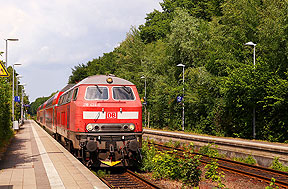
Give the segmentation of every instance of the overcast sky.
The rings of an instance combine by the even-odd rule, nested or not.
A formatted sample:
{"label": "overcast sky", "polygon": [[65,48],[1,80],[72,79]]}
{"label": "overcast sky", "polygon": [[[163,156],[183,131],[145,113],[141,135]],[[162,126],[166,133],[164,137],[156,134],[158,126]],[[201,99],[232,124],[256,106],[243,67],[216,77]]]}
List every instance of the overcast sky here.
{"label": "overcast sky", "polygon": [[[10,0],[1,2],[0,11],[0,16],[1,20],[0,27],[0,51],[5,52],[5,41],[4,39],[13,38],[19,39],[19,41],[8,41],[8,66],[17,63],[23,64],[20,66],[15,66],[16,72],[23,76],[20,81],[27,84],[25,89],[30,101],[33,102],[37,97],[48,96],[52,93],[64,87],[67,83],[73,67],[81,63],[86,63],[94,58],[97,58],[104,53],[112,51],[116,45],[125,39],[127,33],[132,26],[138,26],[144,23],[146,14],[152,12],[154,9],[161,10],[159,3],[162,0],[48,0]],[[5,53],[0,58],[5,61]]]}

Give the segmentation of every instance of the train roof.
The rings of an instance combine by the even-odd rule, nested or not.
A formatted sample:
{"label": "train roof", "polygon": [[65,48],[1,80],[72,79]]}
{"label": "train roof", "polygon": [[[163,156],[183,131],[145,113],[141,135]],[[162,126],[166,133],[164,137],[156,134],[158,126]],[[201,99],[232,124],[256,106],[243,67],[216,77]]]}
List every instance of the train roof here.
{"label": "train roof", "polygon": [[[124,79],[117,77],[109,75],[93,75],[95,76],[90,76],[84,79],[75,85],[76,86],[84,84],[103,84],[108,85],[106,84],[117,85],[134,85],[133,83]],[[113,82],[109,83],[107,80],[108,78],[112,78]]]}
{"label": "train roof", "polygon": [[68,90],[74,86],[76,84],[67,84],[65,87],[60,90],[60,92],[64,92]]}

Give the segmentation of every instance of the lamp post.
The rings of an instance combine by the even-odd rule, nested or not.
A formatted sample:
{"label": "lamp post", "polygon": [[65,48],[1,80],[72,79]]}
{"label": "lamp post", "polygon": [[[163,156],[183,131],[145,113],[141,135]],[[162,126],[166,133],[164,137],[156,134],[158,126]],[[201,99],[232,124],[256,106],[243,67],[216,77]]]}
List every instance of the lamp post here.
{"label": "lamp post", "polygon": [[18,80],[23,77],[21,76],[23,75],[17,75],[16,78],[16,96],[18,96]]}
{"label": "lamp post", "polygon": [[18,63],[14,63],[16,64],[13,64],[13,71],[12,69],[13,73],[12,79],[13,77],[12,81],[13,79],[12,84],[12,118],[14,123],[14,74],[15,70],[14,72],[14,66],[18,65],[22,65]]}
{"label": "lamp post", "polygon": [[[254,117],[256,117],[255,113],[256,115],[255,110],[255,104],[253,107],[253,139],[257,138],[256,137],[256,118]],[[249,42],[244,44],[248,46],[253,46],[253,64],[255,70],[255,64],[256,60],[255,49],[256,44],[252,42]]]}
{"label": "lamp post", "polygon": [[146,126],[146,122],[147,124],[146,119],[147,115],[146,117],[147,111],[147,106],[146,93],[146,86],[147,82],[146,84],[146,77],[145,76],[141,76],[141,79],[145,79],[144,81],[145,83],[145,97],[143,98],[145,98],[144,102],[146,103],[144,104],[145,110],[145,128]]}
{"label": "lamp post", "polygon": [[24,122],[23,115],[23,111],[24,107],[22,106],[24,106],[23,102],[24,94],[24,86],[26,86],[26,85],[25,83],[21,84],[19,84],[23,86],[22,90],[22,94],[21,105],[21,126]]}
{"label": "lamp post", "polygon": [[8,41],[17,41],[20,39],[4,39],[6,42],[6,51],[5,56],[6,54],[5,59],[6,57],[5,64],[6,69],[8,65],[7,59],[8,55]]}
{"label": "lamp post", "polygon": [[185,126],[185,113],[184,98],[184,76],[185,70],[184,69],[185,69],[185,65],[183,64],[179,64],[176,66],[181,67],[183,68],[183,91],[182,104],[182,109],[183,107],[182,114],[182,129],[184,132]]}

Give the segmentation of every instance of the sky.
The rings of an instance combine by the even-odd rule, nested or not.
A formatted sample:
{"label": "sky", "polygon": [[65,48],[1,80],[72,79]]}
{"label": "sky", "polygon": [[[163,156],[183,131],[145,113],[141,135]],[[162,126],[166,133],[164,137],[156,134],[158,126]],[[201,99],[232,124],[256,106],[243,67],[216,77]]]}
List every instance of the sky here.
{"label": "sky", "polygon": [[48,96],[52,93],[63,88],[68,82],[69,77],[72,73],[72,68],[80,64],[85,63],[101,56],[105,53],[110,52],[125,39],[127,33],[133,25],[137,27],[141,24],[144,24],[146,15],[154,10],[161,10],[160,4],[161,0],[48,0],[11,0],[1,2],[0,11],[0,52],[4,52],[0,58],[0,60],[5,61],[6,54],[5,39],[19,39],[19,41],[8,41],[8,49],[7,58],[8,66],[18,63],[21,66],[15,66],[16,72],[23,76],[20,80],[20,83],[26,83],[25,90],[31,103],[39,97]]}

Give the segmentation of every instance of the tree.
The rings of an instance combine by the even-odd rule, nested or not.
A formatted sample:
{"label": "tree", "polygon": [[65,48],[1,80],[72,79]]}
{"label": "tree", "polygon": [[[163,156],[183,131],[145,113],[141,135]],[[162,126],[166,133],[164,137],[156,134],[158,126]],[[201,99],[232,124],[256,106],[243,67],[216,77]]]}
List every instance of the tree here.
{"label": "tree", "polygon": [[175,15],[175,12],[178,8],[185,9],[189,15],[198,18],[209,21],[212,20],[212,17],[222,15],[222,10],[221,6],[224,0],[192,0],[194,1],[188,0],[165,0],[160,4],[163,10],[162,12],[155,10],[147,15],[145,24],[139,26],[141,38],[145,43],[151,43],[151,42],[166,38],[167,35],[171,33],[171,23],[174,19]]}
{"label": "tree", "polygon": [[171,50],[173,62],[180,63],[184,64],[189,67],[196,67],[205,65],[206,60],[207,48],[209,44],[209,36],[207,31],[208,29],[208,23],[205,21],[194,17],[189,15],[187,11],[182,9],[177,9],[175,12],[176,16],[171,24],[171,33],[169,36],[169,44],[171,44]]}
{"label": "tree", "polygon": [[87,69],[87,65],[82,64],[78,64],[80,65],[74,67],[73,69],[72,67],[72,74],[69,78],[69,83],[71,84],[79,82],[85,78],[88,77]]}
{"label": "tree", "polygon": [[30,108],[28,109],[28,113],[32,115],[32,116],[37,114],[37,111],[38,107],[48,100],[50,98],[56,94],[57,93],[59,92],[57,91],[55,92],[53,92],[50,96],[46,97],[40,97],[35,100],[35,101],[30,104]]}

